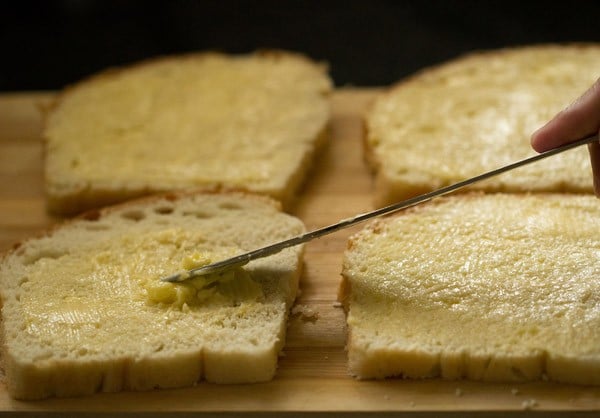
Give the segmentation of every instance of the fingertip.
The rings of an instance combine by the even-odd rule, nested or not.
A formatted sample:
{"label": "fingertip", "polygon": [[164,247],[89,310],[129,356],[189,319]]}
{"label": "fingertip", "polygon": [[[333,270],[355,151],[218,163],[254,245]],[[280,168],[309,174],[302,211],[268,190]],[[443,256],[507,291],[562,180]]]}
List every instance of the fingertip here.
{"label": "fingertip", "polygon": [[531,147],[537,152],[542,152],[546,151],[551,148],[547,145],[547,140],[545,137],[545,132],[544,127],[538,129],[531,135],[530,142]]}

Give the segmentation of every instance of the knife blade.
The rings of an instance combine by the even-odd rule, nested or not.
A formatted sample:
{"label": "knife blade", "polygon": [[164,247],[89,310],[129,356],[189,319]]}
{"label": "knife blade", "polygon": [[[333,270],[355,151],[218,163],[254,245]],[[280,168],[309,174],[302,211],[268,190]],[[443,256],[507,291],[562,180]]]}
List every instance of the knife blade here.
{"label": "knife blade", "polygon": [[275,254],[287,248],[304,243],[355,225],[370,219],[402,210],[453,192],[489,178],[517,168],[549,157],[594,141],[598,141],[598,135],[593,135],[588,137],[518,161],[436,190],[387,206],[365,213],[359,214],[351,218],[344,219],[336,223],[257,249],[223,260],[161,278],[164,282],[180,282],[191,278],[213,273],[218,273],[233,268],[242,266],[253,260]]}

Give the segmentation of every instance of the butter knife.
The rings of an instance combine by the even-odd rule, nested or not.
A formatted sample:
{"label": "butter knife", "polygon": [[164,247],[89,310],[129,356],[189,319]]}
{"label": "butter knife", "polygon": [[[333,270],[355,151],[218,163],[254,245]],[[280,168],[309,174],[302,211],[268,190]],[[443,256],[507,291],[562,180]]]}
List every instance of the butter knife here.
{"label": "butter knife", "polygon": [[387,206],[365,213],[359,214],[351,218],[345,219],[333,224],[257,249],[217,262],[161,278],[164,282],[180,282],[191,278],[213,273],[218,273],[226,270],[244,265],[255,259],[266,257],[277,253],[287,248],[298,245],[352,226],[370,219],[402,210],[450,193],[489,178],[517,168],[563,152],[598,140],[598,135],[593,135],[585,138],[513,163],[439,189]]}

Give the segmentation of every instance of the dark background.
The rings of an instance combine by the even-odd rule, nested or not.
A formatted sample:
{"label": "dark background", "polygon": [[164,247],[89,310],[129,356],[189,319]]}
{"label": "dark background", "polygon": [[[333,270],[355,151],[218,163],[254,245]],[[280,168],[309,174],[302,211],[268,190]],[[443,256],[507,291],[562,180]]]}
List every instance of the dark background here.
{"label": "dark background", "polygon": [[135,1],[64,0],[60,1],[15,1],[2,3],[0,25],[0,91],[57,89],[107,67],[121,65],[154,56],[209,49],[235,53],[248,52],[258,48],[280,48],[302,52],[317,60],[327,61],[336,85],[375,86],[386,85],[425,66],[435,64],[469,51],[533,43],[585,41],[600,41],[600,1],[413,1],[287,1],[283,0],[247,1],[200,1],[186,0],[164,1]]}

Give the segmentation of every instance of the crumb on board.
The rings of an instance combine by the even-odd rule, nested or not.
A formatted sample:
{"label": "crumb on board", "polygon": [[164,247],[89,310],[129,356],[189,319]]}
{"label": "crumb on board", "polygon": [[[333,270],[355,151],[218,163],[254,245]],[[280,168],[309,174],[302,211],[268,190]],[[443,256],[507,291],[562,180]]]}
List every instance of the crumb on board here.
{"label": "crumb on board", "polygon": [[511,394],[514,396],[516,396],[520,394],[520,392],[518,388],[512,388],[511,390]]}
{"label": "crumb on board", "polygon": [[460,388],[456,388],[455,391],[455,396],[458,397],[462,396],[463,394],[463,390]]}
{"label": "crumb on board", "polygon": [[526,410],[530,410],[538,406],[538,402],[534,399],[528,399],[526,400],[525,400],[521,403],[522,409]]}
{"label": "crumb on board", "polygon": [[310,307],[306,305],[301,304],[297,304],[292,308],[291,313],[292,316],[298,316],[302,321],[307,322],[315,322],[319,317],[319,313]]}
{"label": "crumb on board", "polygon": [[338,301],[334,301],[336,302],[333,302],[333,307],[336,308],[342,308],[343,306],[344,305],[340,302]]}

